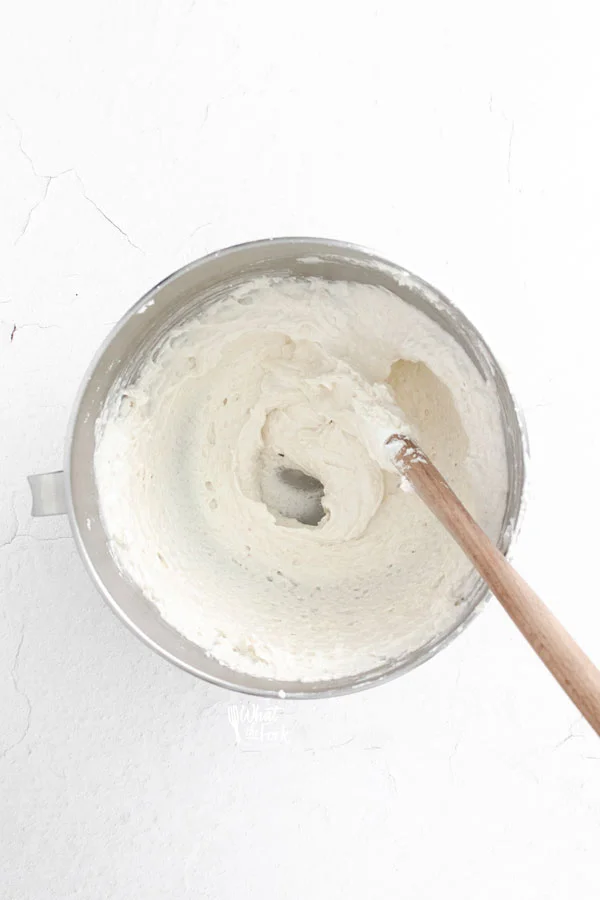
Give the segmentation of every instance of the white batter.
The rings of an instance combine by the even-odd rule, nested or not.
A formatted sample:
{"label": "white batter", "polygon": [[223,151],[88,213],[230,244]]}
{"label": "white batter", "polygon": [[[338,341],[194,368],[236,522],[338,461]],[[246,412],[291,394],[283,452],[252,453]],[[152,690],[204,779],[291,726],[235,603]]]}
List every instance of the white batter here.
{"label": "white batter", "polygon": [[[97,428],[95,467],[103,520],[119,565],[155,604],[167,621],[222,662],[244,672],[284,680],[317,680],[359,674],[424,644],[455,622],[462,588],[471,569],[463,555],[414,493],[404,491],[383,444],[392,431],[407,430],[417,439],[491,537],[498,537],[506,496],[506,459],[496,396],[458,345],[427,317],[382,288],[316,279],[261,279],[247,284],[171,333],[131,386],[109,399]],[[282,469],[305,472],[323,485],[318,525],[302,523],[307,497],[282,480]]]}

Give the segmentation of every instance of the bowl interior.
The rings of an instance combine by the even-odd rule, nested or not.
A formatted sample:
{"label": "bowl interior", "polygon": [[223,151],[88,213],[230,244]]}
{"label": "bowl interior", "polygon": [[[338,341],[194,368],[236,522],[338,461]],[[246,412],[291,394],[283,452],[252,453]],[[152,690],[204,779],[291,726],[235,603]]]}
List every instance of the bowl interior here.
{"label": "bowl interior", "polygon": [[366,673],[334,680],[314,682],[282,682],[245,675],[220,664],[164,621],[153,604],[118,569],[109,550],[101,521],[93,465],[96,420],[115,382],[129,381],[168,329],[211,302],[215,302],[235,286],[257,275],[319,276],[327,279],[352,281],[383,286],[433,319],[460,344],[484,377],[493,386],[500,403],[508,464],[508,491],[498,547],[507,552],[520,518],[525,474],[524,431],[512,396],[497,362],[476,329],[443,295],[419,278],[365,250],[345,244],[315,239],[280,239],[255,242],[219,252],[191,264],[164,280],[145,296],[117,324],[97,354],[84,381],[73,412],[66,464],[71,524],[80,551],[90,573],[111,607],[137,635],[163,656],[192,673],[221,686],[254,694],[302,697],[330,696],[360,689],[413,668],[435,653],[464,628],[489,591],[475,574],[468,585],[457,624],[422,647]]}

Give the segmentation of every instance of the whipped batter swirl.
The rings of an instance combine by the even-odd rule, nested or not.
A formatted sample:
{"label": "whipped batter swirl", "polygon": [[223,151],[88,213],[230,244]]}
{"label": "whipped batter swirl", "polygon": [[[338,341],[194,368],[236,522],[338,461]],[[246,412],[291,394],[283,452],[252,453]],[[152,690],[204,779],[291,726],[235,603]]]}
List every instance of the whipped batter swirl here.
{"label": "whipped batter swirl", "polygon": [[[505,451],[496,396],[458,345],[425,315],[382,288],[316,279],[279,278],[254,280],[171,331],[131,384],[115,388],[98,423],[95,468],[103,521],[117,562],[175,628],[229,666],[253,674],[291,681],[311,681],[358,674],[422,645],[453,623],[470,565],[415,494],[405,491],[383,442],[393,432],[413,433],[490,536],[498,536],[506,495]],[[288,471],[303,473],[319,485],[320,515],[309,525],[301,510],[306,499],[284,480]]]}

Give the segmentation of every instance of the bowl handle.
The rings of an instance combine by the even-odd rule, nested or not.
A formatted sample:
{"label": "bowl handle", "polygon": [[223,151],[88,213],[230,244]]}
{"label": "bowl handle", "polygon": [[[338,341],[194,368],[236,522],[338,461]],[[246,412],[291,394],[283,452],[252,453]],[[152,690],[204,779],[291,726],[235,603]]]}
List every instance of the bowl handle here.
{"label": "bowl handle", "polygon": [[64,470],[33,475],[29,475],[28,479],[32,495],[32,515],[36,517],[63,514],[67,512],[65,489],[65,479]]}

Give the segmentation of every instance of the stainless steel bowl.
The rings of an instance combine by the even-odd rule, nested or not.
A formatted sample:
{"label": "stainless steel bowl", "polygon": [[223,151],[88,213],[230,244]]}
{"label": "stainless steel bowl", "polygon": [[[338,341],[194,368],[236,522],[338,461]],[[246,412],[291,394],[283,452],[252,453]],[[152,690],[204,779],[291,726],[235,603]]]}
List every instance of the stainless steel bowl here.
{"label": "stainless steel bowl", "polygon": [[339,695],[375,685],[405,672],[430,658],[461,632],[490,594],[480,578],[473,577],[462,603],[458,623],[420,648],[370,671],[355,676],[320,682],[282,682],[242,674],[219,663],[163,621],[154,605],[119,571],[110,552],[100,516],[93,464],[96,420],[115,381],[130,380],[170,327],[249,278],[261,275],[319,276],[327,279],[352,281],[385,287],[429,316],[458,342],[496,393],[500,403],[509,470],[508,493],[498,546],[506,554],[518,528],[523,504],[526,450],[526,439],[522,420],[500,367],[476,329],[441,293],[419,278],[364,249],[346,243],[310,238],[282,238],[253,242],[219,251],[188,265],[161,282],[131,308],[110,333],[91,364],[76,401],[66,442],[65,472],[31,476],[34,516],[67,512],[78,549],[96,585],[117,615],[154,650],[189,672],[215,684],[251,694],[311,698]]}

